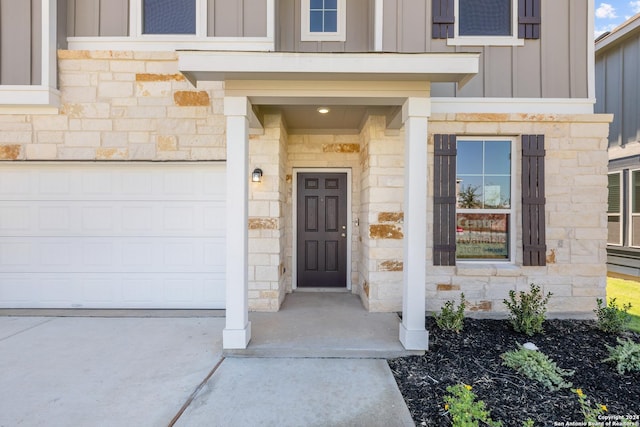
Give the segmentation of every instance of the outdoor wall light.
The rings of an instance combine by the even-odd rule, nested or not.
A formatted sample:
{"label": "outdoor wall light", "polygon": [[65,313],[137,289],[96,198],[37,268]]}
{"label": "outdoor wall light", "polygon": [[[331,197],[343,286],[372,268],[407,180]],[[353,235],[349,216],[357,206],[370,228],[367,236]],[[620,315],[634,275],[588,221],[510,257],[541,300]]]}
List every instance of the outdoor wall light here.
{"label": "outdoor wall light", "polygon": [[255,168],[252,173],[251,181],[254,182],[261,182],[262,180],[263,171],[259,168]]}
{"label": "outdoor wall light", "polygon": [[326,114],[330,112],[330,109],[327,107],[319,107],[318,109],[317,107],[317,112],[321,114]]}

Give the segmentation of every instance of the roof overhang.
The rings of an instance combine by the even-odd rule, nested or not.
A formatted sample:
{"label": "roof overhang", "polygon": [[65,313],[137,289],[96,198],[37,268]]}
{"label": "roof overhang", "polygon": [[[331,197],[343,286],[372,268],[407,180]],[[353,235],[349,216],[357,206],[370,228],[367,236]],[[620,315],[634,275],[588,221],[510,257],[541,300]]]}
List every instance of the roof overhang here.
{"label": "roof overhang", "polygon": [[479,53],[299,53],[277,52],[234,52],[212,51],[179,51],[178,69],[194,84],[200,81],[255,80],[306,81],[412,81],[435,82],[455,82],[461,86],[479,72]]}

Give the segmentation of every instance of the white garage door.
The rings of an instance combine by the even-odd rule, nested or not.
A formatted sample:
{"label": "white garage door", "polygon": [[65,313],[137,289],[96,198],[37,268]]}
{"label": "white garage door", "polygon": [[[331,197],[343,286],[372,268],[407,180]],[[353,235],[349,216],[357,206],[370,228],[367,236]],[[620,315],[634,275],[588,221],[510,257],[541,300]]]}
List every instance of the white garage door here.
{"label": "white garage door", "polygon": [[224,308],[225,228],[225,165],[218,163],[75,163],[0,163],[0,307],[27,308]]}

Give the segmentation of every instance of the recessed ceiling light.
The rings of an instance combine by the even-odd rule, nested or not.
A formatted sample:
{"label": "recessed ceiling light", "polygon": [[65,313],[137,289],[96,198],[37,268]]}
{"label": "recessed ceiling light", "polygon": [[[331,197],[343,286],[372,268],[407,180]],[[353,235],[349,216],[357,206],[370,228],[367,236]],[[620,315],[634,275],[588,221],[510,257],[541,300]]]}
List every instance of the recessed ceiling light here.
{"label": "recessed ceiling light", "polygon": [[327,107],[321,107],[317,108],[318,113],[322,114],[326,114],[330,112],[330,109]]}

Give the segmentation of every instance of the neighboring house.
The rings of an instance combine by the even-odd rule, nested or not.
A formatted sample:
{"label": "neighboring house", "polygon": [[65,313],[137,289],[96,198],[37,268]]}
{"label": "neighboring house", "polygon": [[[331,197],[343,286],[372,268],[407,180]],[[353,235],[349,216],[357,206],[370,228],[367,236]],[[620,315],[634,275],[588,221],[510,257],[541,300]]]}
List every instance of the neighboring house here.
{"label": "neighboring house", "polygon": [[609,33],[602,35],[596,42],[596,88],[597,102],[595,107],[597,112],[614,114],[609,135],[609,169],[608,246],[608,268],[609,272],[640,277],[640,97],[640,14],[637,14]]}
{"label": "neighboring house", "polygon": [[251,336],[248,310],[277,311],[288,292],[322,286],[356,293],[369,311],[402,311],[400,339],[407,349],[427,348],[424,314],[465,293],[471,311],[498,317],[506,311],[503,300],[510,290],[526,290],[532,282],[553,293],[550,314],[591,314],[597,297],[604,297],[606,276],[607,138],[610,116],[594,114],[593,1],[545,0],[240,0],[31,0],[0,0],[0,105],[0,262],[0,306],[10,307],[226,308],[225,348],[245,348]]}

